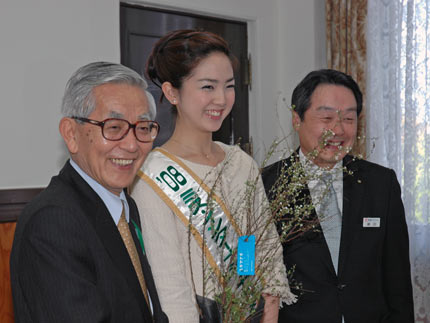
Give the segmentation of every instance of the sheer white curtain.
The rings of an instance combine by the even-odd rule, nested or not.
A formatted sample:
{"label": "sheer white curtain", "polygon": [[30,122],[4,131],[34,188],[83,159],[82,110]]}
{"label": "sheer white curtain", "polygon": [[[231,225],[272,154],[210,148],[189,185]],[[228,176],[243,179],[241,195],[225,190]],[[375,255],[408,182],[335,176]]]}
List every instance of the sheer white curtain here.
{"label": "sheer white curtain", "polygon": [[369,159],[378,163],[394,169],[401,184],[404,204],[409,227],[412,274],[416,322],[430,322],[430,0],[368,0],[367,41],[367,140]]}

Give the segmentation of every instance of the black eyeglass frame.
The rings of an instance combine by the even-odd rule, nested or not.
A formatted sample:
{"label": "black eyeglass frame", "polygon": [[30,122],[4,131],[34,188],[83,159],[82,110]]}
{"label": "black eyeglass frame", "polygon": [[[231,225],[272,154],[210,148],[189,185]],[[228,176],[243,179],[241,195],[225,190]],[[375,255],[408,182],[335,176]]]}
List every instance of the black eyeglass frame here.
{"label": "black eyeglass frame", "polygon": [[[116,118],[109,118],[102,121],[99,121],[86,118],[73,116],[74,117],[70,117],[70,118],[95,125],[100,127],[101,129],[102,135],[104,139],[111,141],[119,141],[125,138],[128,134],[130,130],[131,127],[133,130],[134,135],[137,141],[144,143],[149,143],[154,141],[158,135],[160,131],[160,126],[158,122],[150,120],[141,120],[133,124],[128,121],[124,119]],[[104,133],[104,126],[106,122],[110,121],[111,120],[117,120],[126,122],[128,124],[128,128],[126,132],[118,139],[112,139],[106,138],[106,137]],[[136,125],[143,122],[147,122],[151,124],[155,124],[157,127],[157,132],[155,136],[150,138],[153,139],[149,141],[145,141],[139,140],[136,134]]]}

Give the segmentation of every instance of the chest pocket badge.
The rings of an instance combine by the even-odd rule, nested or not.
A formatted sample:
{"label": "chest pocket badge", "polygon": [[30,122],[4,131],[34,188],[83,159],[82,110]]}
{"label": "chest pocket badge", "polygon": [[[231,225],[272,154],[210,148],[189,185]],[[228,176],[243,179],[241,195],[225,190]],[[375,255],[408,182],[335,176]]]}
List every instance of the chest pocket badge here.
{"label": "chest pocket badge", "polygon": [[380,226],[380,218],[378,217],[374,217],[372,218],[363,218],[363,228],[379,228]]}

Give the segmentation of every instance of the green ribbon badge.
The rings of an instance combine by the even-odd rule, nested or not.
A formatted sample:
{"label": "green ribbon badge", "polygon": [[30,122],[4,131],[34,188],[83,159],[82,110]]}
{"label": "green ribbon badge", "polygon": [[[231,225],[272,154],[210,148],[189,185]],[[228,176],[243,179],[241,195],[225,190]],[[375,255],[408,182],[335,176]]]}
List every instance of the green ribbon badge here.
{"label": "green ribbon badge", "polygon": [[140,243],[140,245],[144,255],[146,255],[145,249],[144,246],[143,238],[142,233],[140,229],[136,223],[131,219],[132,222],[135,228],[136,233]]}

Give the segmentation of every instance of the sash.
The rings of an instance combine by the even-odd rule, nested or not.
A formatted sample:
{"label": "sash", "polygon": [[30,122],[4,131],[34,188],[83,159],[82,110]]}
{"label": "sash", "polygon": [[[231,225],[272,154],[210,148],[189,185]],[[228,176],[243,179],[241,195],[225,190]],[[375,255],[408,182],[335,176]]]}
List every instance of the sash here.
{"label": "sash", "polygon": [[238,240],[238,236],[242,235],[238,226],[227,209],[223,201],[187,166],[177,157],[162,149],[156,148],[149,154],[143,168],[136,174],[149,185],[169,207],[182,222],[189,229],[198,245],[202,250],[207,261],[221,282],[221,269],[231,257]]}

